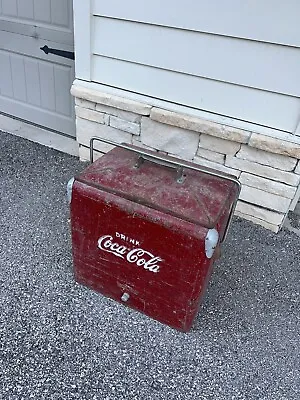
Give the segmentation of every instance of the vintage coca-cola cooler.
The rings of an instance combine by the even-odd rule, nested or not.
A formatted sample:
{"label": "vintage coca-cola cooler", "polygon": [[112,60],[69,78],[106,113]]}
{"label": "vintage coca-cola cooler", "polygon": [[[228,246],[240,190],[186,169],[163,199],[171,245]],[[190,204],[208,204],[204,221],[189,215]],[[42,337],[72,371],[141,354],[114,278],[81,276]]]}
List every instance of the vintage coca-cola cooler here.
{"label": "vintage coca-cola cooler", "polygon": [[[201,167],[197,165],[129,145],[118,145],[106,140],[101,141],[118,146],[90,165],[69,184],[69,196],[71,211],[72,240],[75,278],[78,282],[166,324],[183,331],[188,331],[191,327],[198,310],[210,276],[214,260],[218,257],[220,246],[226,236],[240,189],[239,181],[234,177]],[[91,143],[91,162],[94,143],[99,138],[92,138]]]}

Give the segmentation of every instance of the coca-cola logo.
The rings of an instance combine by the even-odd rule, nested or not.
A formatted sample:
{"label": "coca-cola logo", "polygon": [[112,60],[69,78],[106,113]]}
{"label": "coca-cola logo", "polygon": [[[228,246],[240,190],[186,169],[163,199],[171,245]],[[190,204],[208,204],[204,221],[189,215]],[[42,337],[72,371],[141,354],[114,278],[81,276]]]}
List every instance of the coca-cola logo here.
{"label": "coca-cola logo", "polygon": [[135,248],[131,249],[126,246],[115,241],[111,235],[103,235],[98,240],[98,248],[101,250],[112,254],[119,258],[121,258],[132,264],[136,264],[136,266],[141,267],[149,271],[156,273],[160,270],[159,262],[164,261],[159,257],[155,257],[152,253],[145,250],[141,248]]}

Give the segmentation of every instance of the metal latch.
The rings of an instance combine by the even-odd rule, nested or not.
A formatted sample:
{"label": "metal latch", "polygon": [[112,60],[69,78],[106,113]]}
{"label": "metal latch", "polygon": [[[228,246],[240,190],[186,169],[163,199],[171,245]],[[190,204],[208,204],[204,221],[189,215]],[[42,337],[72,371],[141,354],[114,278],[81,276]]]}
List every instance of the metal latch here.
{"label": "metal latch", "polygon": [[121,295],[121,299],[123,302],[127,302],[129,300],[130,296],[128,293],[124,292],[122,296]]}
{"label": "metal latch", "polygon": [[67,186],[67,198],[70,205],[71,203],[72,197],[72,193],[73,185],[75,180],[76,179],[72,178],[68,181]]}
{"label": "metal latch", "polygon": [[205,249],[206,257],[210,259],[213,255],[214,253],[219,240],[219,234],[217,230],[215,229],[209,229],[206,236],[205,241]]}

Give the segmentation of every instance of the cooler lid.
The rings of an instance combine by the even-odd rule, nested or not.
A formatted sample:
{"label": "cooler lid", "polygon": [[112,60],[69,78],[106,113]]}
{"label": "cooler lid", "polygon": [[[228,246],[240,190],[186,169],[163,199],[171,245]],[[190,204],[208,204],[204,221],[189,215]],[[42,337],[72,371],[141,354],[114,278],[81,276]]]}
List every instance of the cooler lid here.
{"label": "cooler lid", "polygon": [[[185,177],[182,184],[177,181],[177,170],[173,167],[158,164],[146,159],[139,167],[135,167],[139,160],[139,154],[122,148],[114,148],[85,169],[76,179],[81,182],[108,192],[179,218],[207,228],[213,228],[225,209],[229,209],[236,198],[238,188],[235,182],[201,172],[184,168]],[[170,160],[179,163],[183,161],[172,157],[165,157],[166,161]],[[147,151],[148,154],[158,154],[153,152]],[[131,147],[138,151],[138,147]],[[196,166],[192,163],[185,164]]]}

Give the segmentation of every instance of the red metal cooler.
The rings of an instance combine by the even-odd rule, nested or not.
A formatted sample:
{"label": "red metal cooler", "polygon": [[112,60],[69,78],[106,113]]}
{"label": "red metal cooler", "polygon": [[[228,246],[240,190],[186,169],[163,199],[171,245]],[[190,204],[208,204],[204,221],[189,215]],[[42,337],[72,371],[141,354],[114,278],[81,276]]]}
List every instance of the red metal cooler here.
{"label": "red metal cooler", "polygon": [[[100,139],[104,142],[118,146],[86,168],[69,186],[69,196],[71,203],[71,226],[75,277],[78,282],[166,324],[183,331],[189,331],[197,312],[211,273],[213,263],[219,253],[220,245],[226,236],[240,188],[238,180],[234,177],[211,170],[174,158],[164,157],[157,153],[124,144],[120,145]],[[93,143],[99,138],[92,138],[91,143],[91,156],[93,153]]]}

